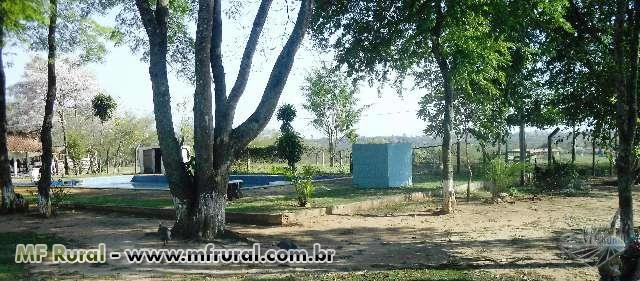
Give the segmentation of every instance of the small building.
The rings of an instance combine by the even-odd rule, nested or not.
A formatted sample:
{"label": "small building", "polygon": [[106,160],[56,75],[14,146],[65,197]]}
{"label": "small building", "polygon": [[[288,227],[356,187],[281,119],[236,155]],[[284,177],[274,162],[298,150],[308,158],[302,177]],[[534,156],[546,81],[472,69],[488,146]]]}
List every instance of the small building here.
{"label": "small building", "polygon": [[[12,132],[7,133],[7,141],[8,155],[11,171],[14,177],[18,177],[20,175],[31,175],[33,178],[32,171],[42,166],[41,158],[42,156],[42,147],[38,135],[34,133]],[[62,147],[53,147],[53,154],[52,173],[57,174],[64,171],[63,161],[59,161],[63,155],[61,153],[63,149]],[[39,170],[35,172],[39,177]]]}
{"label": "small building", "polygon": [[[162,154],[159,145],[155,145],[151,146],[141,146],[136,149],[136,159],[140,174],[164,174],[164,166],[162,162]],[[182,146],[182,158],[184,163],[188,162],[191,156],[190,149],[188,146]]]}
{"label": "small building", "polygon": [[352,181],[355,186],[364,188],[373,187],[383,188],[394,187],[403,187],[412,185],[412,146],[408,143],[387,143],[383,144],[352,144],[352,152],[353,176]]}
{"label": "small building", "polygon": [[7,140],[8,156],[12,173],[16,178],[20,174],[28,174],[31,168],[40,166],[41,164],[40,160],[42,152],[41,142],[33,135],[25,133],[7,133]]}

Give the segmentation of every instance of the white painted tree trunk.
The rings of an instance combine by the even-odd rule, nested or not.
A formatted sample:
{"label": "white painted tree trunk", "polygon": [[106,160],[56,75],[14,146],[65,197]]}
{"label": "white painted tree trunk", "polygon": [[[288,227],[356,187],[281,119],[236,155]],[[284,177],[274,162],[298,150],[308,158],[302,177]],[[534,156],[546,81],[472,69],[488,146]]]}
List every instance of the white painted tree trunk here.
{"label": "white painted tree trunk", "polygon": [[455,212],[457,204],[455,188],[453,180],[453,178],[449,178],[449,179],[444,181],[443,184],[443,200],[444,198],[443,207],[443,212],[446,213],[451,213]]}
{"label": "white painted tree trunk", "polygon": [[172,232],[181,237],[197,237],[203,240],[210,240],[224,233],[225,225],[225,219],[226,195],[214,192],[200,195],[197,204],[199,205],[194,209],[190,209],[189,202],[180,200],[173,196],[173,201],[176,212],[177,219]]}
{"label": "white painted tree trunk", "polygon": [[2,206],[6,206],[5,209],[12,209],[16,206],[13,206],[15,201],[15,197],[14,188],[11,182],[10,181],[5,183],[2,187]]}
{"label": "white painted tree trunk", "polygon": [[205,240],[209,240],[224,233],[225,227],[225,218],[226,196],[215,192],[212,194],[204,194],[200,196],[198,210],[197,208],[196,222],[201,230],[200,237]]}
{"label": "white painted tree trunk", "polygon": [[39,212],[42,216],[46,217],[50,217],[52,213],[51,196],[50,192],[48,196],[46,196],[38,195],[38,206]]}

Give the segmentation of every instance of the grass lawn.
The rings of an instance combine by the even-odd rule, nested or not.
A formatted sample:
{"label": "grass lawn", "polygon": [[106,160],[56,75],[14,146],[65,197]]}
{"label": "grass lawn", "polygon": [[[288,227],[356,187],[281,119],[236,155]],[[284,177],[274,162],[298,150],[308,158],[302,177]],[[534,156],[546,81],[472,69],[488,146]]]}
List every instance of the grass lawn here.
{"label": "grass lawn", "polygon": [[[350,180],[341,180],[316,183],[316,189],[311,203],[311,207],[325,207],[376,198],[380,196],[399,194],[418,191],[438,190],[441,182],[438,176],[426,174],[415,174],[414,179],[414,186],[405,188],[380,189],[372,188],[365,189],[352,187]],[[81,190],[69,189],[73,194],[67,203],[118,206],[129,206],[159,208],[173,208],[172,202],[168,191],[146,190],[101,189],[91,190],[87,189]],[[257,192],[268,192],[268,189],[257,191],[255,195],[251,190],[246,192],[247,196],[228,204],[227,210],[231,212],[248,212],[271,213],[300,209],[296,204],[295,194],[290,189],[272,194],[261,194]],[[36,199],[31,193],[33,189],[27,192],[18,190],[35,204]],[[455,181],[457,185],[466,183],[466,179],[462,177]]]}
{"label": "grass lawn", "polygon": [[64,244],[68,246],[75,244],[71,241],[54,235],[44,234],[40,234],[32,232],[0,232],[0,253],[0,280],[21,280],[26,278],[26,271],[23,264],[15,264],[15,256],[16,244],[47,244],[50,249],[53,244]]}

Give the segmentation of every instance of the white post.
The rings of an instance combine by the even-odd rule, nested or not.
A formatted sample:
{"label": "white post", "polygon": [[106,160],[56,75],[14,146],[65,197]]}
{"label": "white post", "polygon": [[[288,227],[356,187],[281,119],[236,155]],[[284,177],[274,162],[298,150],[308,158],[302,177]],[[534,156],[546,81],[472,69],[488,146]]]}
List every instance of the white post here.
{"label": "white post", "polygon": [[16,160],[14,156],[13,161],[14,177],[18,178],[16,177],[18,177],[18,173],[17,158]]}
{"label": "white post", "polygon": [[139,147],[138,150],[137,158],[137,162],[139,170],[139,173],[142,174],[144,173],[144,156],[143,158],[144,151],[143,147]]}

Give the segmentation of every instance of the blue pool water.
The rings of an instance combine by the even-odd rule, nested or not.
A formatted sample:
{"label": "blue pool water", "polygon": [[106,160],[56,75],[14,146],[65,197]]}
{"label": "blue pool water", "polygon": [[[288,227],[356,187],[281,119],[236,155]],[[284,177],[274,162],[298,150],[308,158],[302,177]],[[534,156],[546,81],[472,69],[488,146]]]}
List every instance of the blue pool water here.
{"label": "blue pool water", "polygon": [[[109,176],[85,178],[74,180],[67,180],[61,184],[67,186],[71,186],[87,188],[124,188],[147,189],[168,189],[168,183],[166,177],[163,175],[123,175],[121,176]],[[229,180],[243,180],[243,188],[248,188],[266,186],[273,182],[286,181],[286,177],[279,175],[231,175]],[[325,180],[337,178],[333,176],[318,176],[313,178],[316,180]]]}

